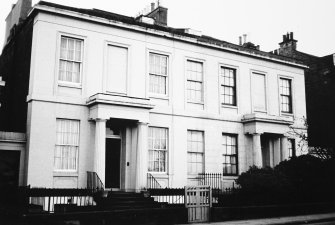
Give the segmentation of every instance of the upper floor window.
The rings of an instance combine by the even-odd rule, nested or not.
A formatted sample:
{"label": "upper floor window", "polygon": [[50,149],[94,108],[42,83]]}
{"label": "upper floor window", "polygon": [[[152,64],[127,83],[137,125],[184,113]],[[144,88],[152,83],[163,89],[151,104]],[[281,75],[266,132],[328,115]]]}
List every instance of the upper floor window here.
{"label": "upper floor window", "polygon": [[154,127],[149,127],[149,141],[148,145],[149,149],[148,170],[150,172],[166,172],[167,163],[168,141],[168,129],[166,128]]}
{"label": "upper floor window", "polygon": [[281,107],[281,111],[285,113],[292,113],[292,92],[291,81],[290,79],[280,78],[280,89]]}
{"label": "upper floor window", "polygon": [[61,39],[60,51],[59,66],[59,73],[58,80],[64,82],[76,84],[80,84],[81,80],[82,61],[83,47],[83,40],[68,37],[62,36]]}
{"label": "upper floor window", "polygon": [[253,109],[254,111],[258,111],[265,112],[266,110],[266,79],[265,74],[256,73],[252,73],[252,77],[251,79],[252,84],[251,86],[252,90],[252,97]]}
{"label": "upper floor window", "polygon": [[234,69],[223,67],[222,66],[220,71],[221,75],[221,103],[224,105],[229,105],[236,106],[236,70]]}
{"label": "upper floor window", "polygon": [[158,54],[154,53],[150,53],[149,58],[149,92],[152,93],[156,94],[165,95],[167,94],[167,87],[168,67],[168,56]]}
{"label": "upper floor window", "polygon": [[237,155],[237,135],[229,134],[222,134],[222,141],[223,155],[222,153],[223,159],[223,174],[226,175],[237,175],[237,168],[238,164]]}
{"label": "upper floor window", "polygon": [[203,103],[203,63],[189,60],[187,60],[187,100],[190,102],[199,103]]}
{"label": "upper floor window", "polygon": [[57,119],[56,124],[56,142],[54,154],[54,170],[61,171],[77,171],[77,162],[79,146],[79,121],[75,120]]}
{"label": "upper floor window", "polygon": [[187,159],[188,168],[187,173],[188,171],[188,175],[196,175],[204,172],[204,132],[200,131],[187,130],[187,149],[188,161]]}

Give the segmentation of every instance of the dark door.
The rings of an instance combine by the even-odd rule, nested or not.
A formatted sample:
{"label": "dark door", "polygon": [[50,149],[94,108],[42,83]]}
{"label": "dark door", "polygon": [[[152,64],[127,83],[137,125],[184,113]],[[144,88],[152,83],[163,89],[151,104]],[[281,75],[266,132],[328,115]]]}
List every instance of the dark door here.
{"label": "dark door", "polygon": [[18,186],[19,174],[20,153],[20,151],[14,151],[0,150],[0,188],[7,186]]}
{"label": "dark door", "polygon": [[119,139],[107,138],[106,141],[106,148],[105,177],[105,184],[106,188],[120,188],[120,160],[121,140]]}

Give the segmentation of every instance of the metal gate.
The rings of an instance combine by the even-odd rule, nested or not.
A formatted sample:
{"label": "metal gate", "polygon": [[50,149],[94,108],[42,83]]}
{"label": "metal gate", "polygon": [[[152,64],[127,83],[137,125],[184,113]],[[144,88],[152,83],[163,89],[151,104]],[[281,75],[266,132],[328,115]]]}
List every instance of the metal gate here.
{"label": "metal gate", "polygon": [[188,212],[188,222],[205,222],[209,221],[210,217],[210,209],[212,205],[212,194],[210,186],[186,186],[185,189],[185,207],[187,208]]}

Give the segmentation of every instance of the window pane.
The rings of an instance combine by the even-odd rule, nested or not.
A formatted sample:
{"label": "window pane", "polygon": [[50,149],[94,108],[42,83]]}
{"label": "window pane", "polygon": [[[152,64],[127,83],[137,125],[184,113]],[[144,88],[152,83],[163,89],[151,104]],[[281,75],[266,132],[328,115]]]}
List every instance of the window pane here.
{"label": "window pane", "polygon": [[166,89],[167,91],[166,84],[166,78],[168,73],[167,70],[168,70],[167,65],[168,67],[167,60],[167,56],[151,53],[149,55],[149,74],[150,72],[149,81],[149,92],[159,94],[166,94]]}
{"label": "window pane", "polygon": [[237,173],[237,137],[236,135],[224,134],[222,136],[222,155],[223,169],[223,173],[229,175],[229,174],[236,175]]}
{"label": "window pane", "polygon": [[72,83],[80,83],[80,73],[82,54],[82,47],[83,41],[78,39],[71,38],[65,37],[61,37],[60,52],[59,67],[59,71],[58,80],[60,81],[64,81]]}
{"label": "window pane", "polygon": [[187,60],[187,69],[186,73],[187,79],[187,100],[189,101],[201,103],[203,102],[203,64],[200,62],[198,62]]}
{"label": "window pane", "polygon": [[236,87],[235,83],[236,75],[236,70],[234,69],[229,68],[221,67],[221,103],[223,104],[232,105],[236,105]]}
{"label": "window pane", "polygon": [[187,143],[188,149],[187,147],[188,157],[188,174],[190,175],[194,175],[205,172],[204,171],[203,157],[204,155],[204,133],[201,131],[196,131],[188,130],[187,133]]}
{"label": "window pane", "polygon": [[149,143],[148,145],[149,149],[149,162],[148,171],[161,172],[166,172],[167,157],[168,143],[168,129],[166,128],[149,127],[149,135],[148,139]]}
{"label": "window pane", "polygon": [[77,170],[77,156],[79,148],[79,121],[61,119],[57,119],[56,124],[56,144],[54,152],[54,170],[70,170],[72,171]]}
{"label": "window pane", "polygon": [[281,111],[284,112],[291,113],[292,111],[292,95],[291,84],[291,80],[282,78],[280,78],[280,87],[281,105]]}

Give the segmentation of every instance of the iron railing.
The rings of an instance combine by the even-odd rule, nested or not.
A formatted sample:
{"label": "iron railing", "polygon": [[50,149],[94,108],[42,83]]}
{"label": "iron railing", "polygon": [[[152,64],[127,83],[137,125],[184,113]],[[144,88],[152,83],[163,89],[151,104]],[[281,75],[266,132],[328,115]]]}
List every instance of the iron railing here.
{"label": "iron railing", "polygon": [[94,200],[95,191],[92,189],[66,189],[44,188],[31,188],[28,186],[23,191],[21,195],[27,201],[25,205],[30,207],[26,209],[28,213],[32,208],[36,212],[44,212],[55,213],[73,211],[87,211],[92,207],[96,206],[96,202]]}
{"label": "iron railing", "polygon": [[93,190],[102,190],[104,189],[104,185],[103,183],[96,172],[88,171],[87,172],[87,188]]}
{"label": "iron railing", "polygon": [[184,204],[185,189],[183,188],[158,188],[156,189],[148,189],[148,191],[151,197],[152,197],[158,202],[164,203],[177,205],[182,204],[180,205]]}
{"label": "iron railing", "polygon": [[150,189],[161,189],[162,187],[158,181],[156,179],[151,173],[147,173],[147,188]]}
{"label": "iron railing", "polygon": [[213,189],[223,190],[222,180],[223,178],[223,174],[219,173],[199,173],[198,176],[198,185],[207,185],[211,187]]}

